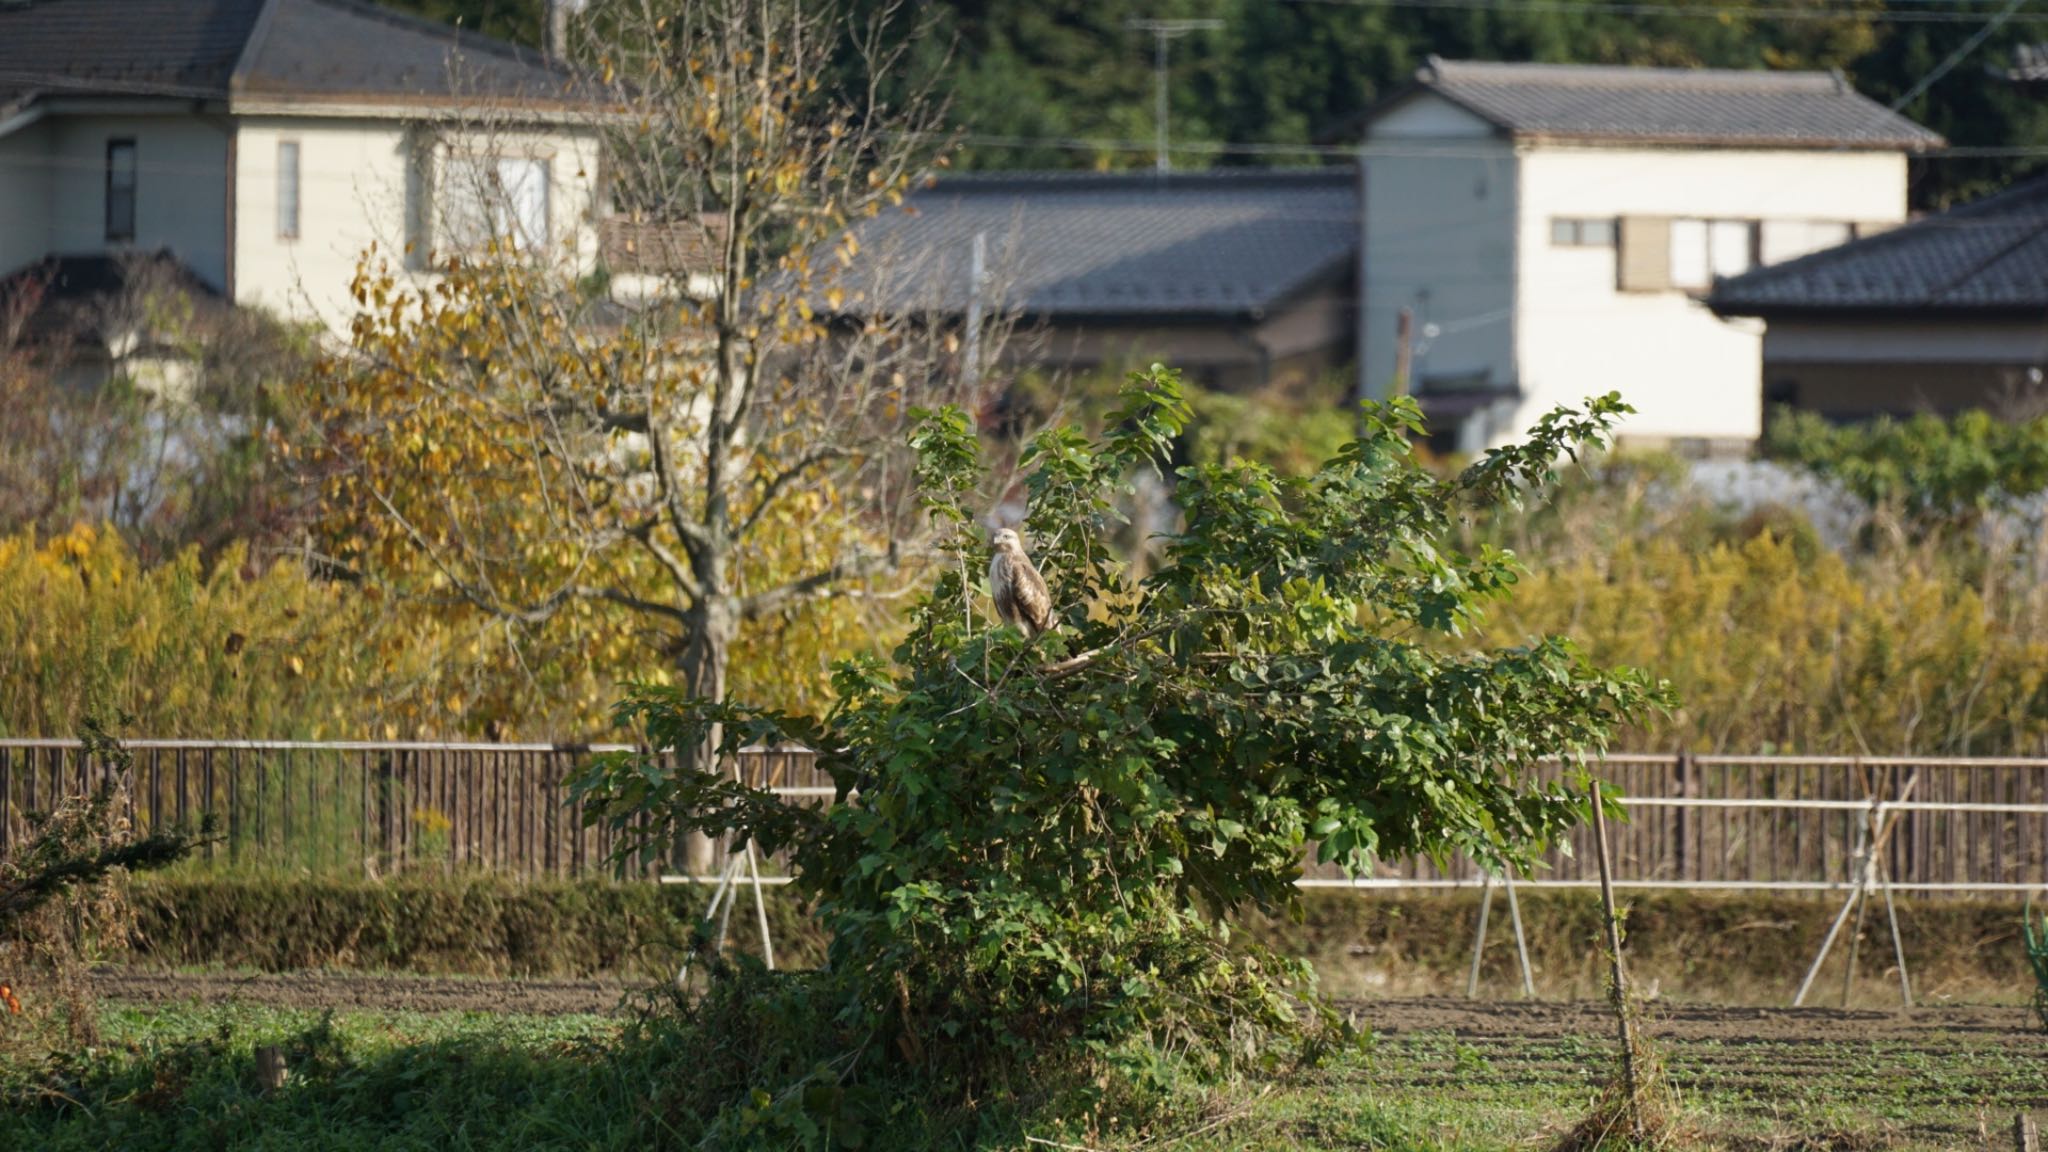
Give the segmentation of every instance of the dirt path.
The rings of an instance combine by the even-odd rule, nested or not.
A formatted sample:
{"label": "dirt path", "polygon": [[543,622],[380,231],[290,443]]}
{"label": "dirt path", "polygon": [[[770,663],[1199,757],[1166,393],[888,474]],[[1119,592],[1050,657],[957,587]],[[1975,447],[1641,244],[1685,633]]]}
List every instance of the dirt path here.
{"label": "dirt path", "polygon": [[[94,975],[95,990],[105,999],[132,1004],[239,1001],[285,1007],[404,1010],[426,1012],[476,1011],[544,1015],[613,1012],[634,988],[617,980],[491,980],[378,973],[316,972],[247,975],[106,968]],[[1679,1041],[1717,1041],[1722,1043],[1890,1041],[1918,1047],[1960,1042],[1968,1044],[2038,1041],[2038,1027],[2027,1008],[2016,1006],[1944,1006],[1919,1008],[1910,1013],[1657,1004],[1647,1014],[1652,1035]],[[1382,1035],[1442,1031],[1465,1041],[1498,1040],[1534,1041],[1570,1037],[1608,1038],[1614,1024],[1604,1004],[1593,1002],[1475,1002],[1449,998],[1348,1001],[1342,1006]]]}
{"label": "dirt path", "polygon": [[318,972],[249,975],[105,969],[93,974],[94,989],[104,1000],[141,1004],[236,1001],[284,1007],[395,1010],[426,1012],[473,1011],[531,1015],[600,1014],[617,1010],[630,989],[620,982],[596,980],[485,980],[393,974]]}
{"label": "dirt path", "polygon": [[[1795,1041],[1817,1043],[1888,1041],[1920,1046],[1946,1041],[1995,1042],[2004,1037],[2039,1043],[2039,1026],[2028,1008],[2020,1006],[1931,1006],[1900,1012],[1652,1004],[1645,1014],[1650,1035],[1684,1042],[1712,1040],[1727,1044]],[[1570,1003],[1476,1002],[1447,998],[1346,1002],[1344,1008],[1357,1011],[1359,1022],[1387,1035],[1424,1031],[1449,1032],[1464,1040],[1498,1039],[1533,1040],[1581,1036],[1605,1039],[1613,1035],[1614,1020],[1605,1003],[1583,1001]]]}

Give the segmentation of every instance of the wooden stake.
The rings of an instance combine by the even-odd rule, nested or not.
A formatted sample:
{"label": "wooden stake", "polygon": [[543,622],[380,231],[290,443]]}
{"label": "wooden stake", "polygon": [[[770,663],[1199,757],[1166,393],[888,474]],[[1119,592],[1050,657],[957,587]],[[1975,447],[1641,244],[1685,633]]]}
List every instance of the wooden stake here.
{"label": "wooden stake", "polygon": [[1612,998],[1617,1014],[1622,1060],[1623,1086],[1627,1096],[1628,1117],[1633,1136],[1640,1136],[1640,1089],[1635,1062],[1636,1048],[1633,1023],[1629,1010],[1619,922],[1613,891],[1612,866],[1603,809],[1600,783],[1596,780],[1592,786],[1595,834],[1603,904],[1611,960]]}
{"label": "wooden stake", "polygon": [[1412,390],[1410,377],[1412,369],[1414,317],[1412,309],[1404,307],[1397,313],[1396,328],[1396,360],[1393,379],[1390,388],[1390,397],[1407,396]]}
{"label": "wooden stake", "polygon": [[2042,1148],[2038,1126],[2031,1116],[2025,1113],[2015,1115],[2014,1128],[2015,1152],[2042,1152]]}
{"label": "wooden stake", "polygon": [[274,1046],[262,1046],[255,1050],[256,1067],[259,1091],[265,1094],[281,1089],[288,1080],[289,1073],[282,1050]]}
{"label": "wooden stake", "polygon": [[1523,985],[1523,996],[1532,1000],[1536,995],[1533,980],[1533,973],[1511,870],[1506,870],[1502,876],[1507,896],[1516,943]]}

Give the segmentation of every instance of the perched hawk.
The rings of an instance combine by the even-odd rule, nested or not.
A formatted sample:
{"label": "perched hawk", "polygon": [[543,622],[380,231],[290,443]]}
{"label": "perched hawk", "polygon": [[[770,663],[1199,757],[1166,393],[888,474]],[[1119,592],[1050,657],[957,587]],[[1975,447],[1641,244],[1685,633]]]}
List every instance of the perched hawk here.
{"label": "perched hawk", "polygon": [[1045,581],[1025,551],[1016,530],[1004,529],[996,534],[993,541],[995,552],[989,568],[990,591],[998,614],[1003,621],[1021,628],[1028,640],[1050,629],[1054,622],[1051,598]]}

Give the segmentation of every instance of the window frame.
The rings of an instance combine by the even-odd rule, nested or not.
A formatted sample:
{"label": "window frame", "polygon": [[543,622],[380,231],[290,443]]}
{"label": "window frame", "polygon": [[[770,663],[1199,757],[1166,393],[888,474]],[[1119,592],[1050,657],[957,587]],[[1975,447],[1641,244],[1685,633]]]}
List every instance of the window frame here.
{"label": "window frame", "polygon": [[[447,253],[476,253],[494,243],[525,256],[544,256],[555,244],[554,219],[556,190],[555,149],[540,147],[467,148],[446,141],[437,148],[433,164],[431,218],[435,250]],[[539,178],[538,205],[542,234],[528,238],[511,185],[505,181],[505,165],[530,165]]]}
{"label": "window frame", "polygon": [[[1667,273],[1670,287],[1696,296],[1710,293],[1719,280],[1762,268],[1762,220],[1758,218],[1689,216],[1670,218],[1667,254]],[[1731,227],[1741,227],[1744,231],[1745,265],[1737,271],[1722,271],[1717,268],[1716,237]],[[1697,281],[1681,277],[1678,263],[1682,252],[1696,258],[1695,265],[1704,277]],[[1696,226],[1696,236],[1687,236],[1688,240],[1697,239],[1699,246],[1695,252],[1691,243],[1679,244],[1681,230],[1690,231]]]}
{"label": "window frame", "polygon": [[[278,141],[278,156],[276,193],[276,233],[279,240],[295,241],[302,237],[303,186],[302,167],[303,150],[299,138],[283,138]],[[289,150],[290,162],[285,161]]]}
{"label": "window frame", "polygon": [[[1613,250],[1619,247],[1620,227],[1618,218],[1613,216],[1591,217],[1572,217],[1556,216],[1550,218],[1550,246],[1554,248]],[[1588,232],[1594,229],[1605,229],[1604,239],[1596,240],[1588,239]]]}
{"label": "window frame", "polygon": [[[139,146],[135,136],[108,137],[106,144],[103,193],[104,238],[107,243],[134,243],[137,233],[139,190]],[[116,228],[116,156],[124,149],[126,153],[125,227]]]}

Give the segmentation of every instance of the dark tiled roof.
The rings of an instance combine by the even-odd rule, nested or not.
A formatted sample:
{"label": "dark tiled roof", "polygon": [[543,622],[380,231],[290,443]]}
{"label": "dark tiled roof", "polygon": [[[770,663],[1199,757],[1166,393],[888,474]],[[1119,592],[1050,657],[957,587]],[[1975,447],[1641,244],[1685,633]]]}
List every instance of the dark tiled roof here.
{"label": "dark tiled roof", "polygon": [[237,93],[295,99],[357,99],[394,102],[499,99],[560,103],[568,96],[574,77],[537,53],[465,31],[383,9],[362,0],[270,0],[271,13],[258,27],[238,80]]}
{"label": "dark tiled roof", "polygon": [[1925,217],[1897,229],[1724,281],[1716,287],[1709,304],[1721,314],[1767,316],[1786,313],[1861,311],[2023,312],[2037,314],[2048,307],[2048,178],[2039,178],[1963,207]]}
{"label": "dark tiled roof", "polygon": [[1295,292],[1351,269],[1360,233],[1356,172],[1346,168],[1296,171],[1246,170],[1159,174],[1042,173],[952,177],[907,198],[907,210],[886,212],[857,230],[861,255],[845,282],[859,309],[964,311],[968,302],[973,236],[985,236],[985,298],[991,305],[1033,316],[1071,315],[1181,317],[1256,315],[1283,302]]}
{"label": "dark tiled roof", "polygon": [[225,95],[235,66],[266,0],[36,0],[22,5],[0,5],[0,92],[18,96],[32,93],[139,94],[217,98]]}
{"label": "dark tiled roof", "polygon": [[0,277],[0,313],[25,305],[29,308],[21,335],[33,341],[67,340],[95,334],[100,317],[96,314],[101,303],[121,295],[134,281],[152,290],[167,290],[211,307],[226,307],[217,292],[168,252],[109,255],[51,256]]}
{"label": "dark tiled roof", "polygon": [[1670,69],[1453,61],[1432,58],[1417,74],[1418,88],[1442,95],[1515,136],[1610,142],[1775,147],[1837,147],[1918,150],[1941,146],[1943,138],[1857,93],[1840,75],[1832,73]]}
{"label": "dark tiled roof", "polygon": [[242,94],[282,100],[433,103],[498,98],[560,102],[570,75],[536,54],[467,31],[391,12],[361,0],[31,0],[22,4],[0,4],[0,110],[40,95],[150,95],[219,100]]}

